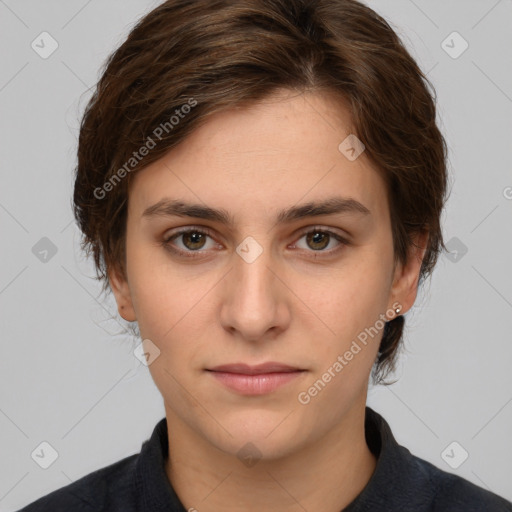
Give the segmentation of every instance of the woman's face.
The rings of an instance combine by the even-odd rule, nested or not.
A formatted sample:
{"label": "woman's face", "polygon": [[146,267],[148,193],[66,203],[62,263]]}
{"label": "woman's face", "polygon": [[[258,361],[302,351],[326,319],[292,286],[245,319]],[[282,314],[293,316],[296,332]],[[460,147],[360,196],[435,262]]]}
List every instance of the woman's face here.
{"label": "woman's face", "polygon": [[[384,324],[399,302],[402,315],[414,302],[420,259],[409,266],[394,265],[389,208],[384,181],[363,152],[356,158],[358,149],[349,138],[349,115],[343,106],[316,94],[294,95],[283,92],[251,107],[215,114],[180,145],[133,177],[129,198],[126,242],[127,254],[126,281],[110,275],[122,317],[137,321],[149,356],[149,370],[163,398],[169,423],[232,455],[250,442],[267,458],[283,456],[316,441],[334,429],[355,408],[364,407],[369,374],[376,357]],[[223,371],[211,371],[222,365],[249,365],[249,369],[235,366]],[[269,362],[291,367],[255,368]]]}

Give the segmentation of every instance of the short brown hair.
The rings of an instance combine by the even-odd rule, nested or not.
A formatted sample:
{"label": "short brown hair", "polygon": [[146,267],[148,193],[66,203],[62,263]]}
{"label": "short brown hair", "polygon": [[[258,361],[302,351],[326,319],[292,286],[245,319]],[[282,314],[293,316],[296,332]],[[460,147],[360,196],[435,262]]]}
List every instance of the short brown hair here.
{"label": "short brown hair", "polygon": [[[412,243],[412,234],[428,230],[429,238],[420,273],[420,283],[432,272],[440,251],[445,248],[440,225],[441,212],[446,200],[446,143],[436,123],[435,90],[389,24],[370,8],[355,0],[168,0],[139,20],[124,42],[106,61],[96,88],[85,109],[80,128],[74,197],[74,214],[83,234],[82,249],[93,255],[98,279],[103,281],[103,292],[109,288],[108,269],[115,268],[125,276],[125,234],[129,186],[135,173],[160,158],[206,121],[213,113],[263,99],[278,89],[333,93],[349,106],[354,134],[364,142],[367,155],[386,178],[391,220],[395,260],[405,262]],[[373,374],[374,382],[386,383],[383,378],[393,369],[404,326],[404,316],[399,316],[386,323]]]}

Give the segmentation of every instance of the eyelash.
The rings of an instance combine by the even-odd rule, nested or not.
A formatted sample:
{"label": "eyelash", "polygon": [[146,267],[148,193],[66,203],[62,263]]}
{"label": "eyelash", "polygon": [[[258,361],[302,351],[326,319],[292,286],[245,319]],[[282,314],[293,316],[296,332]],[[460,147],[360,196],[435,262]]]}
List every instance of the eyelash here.
{"label": "eyelash", "polygon": [[[170,243],[184,234],[195,233],[206,235],[213,239],[213,234],[208,228],[202,228],[188,227],[173,233],[162,241],[162,246],[167,250],[175,254],[189,258],[195,258],[202,257],[201,253],[206,252],[200,249],[193,251],[189,250],[185,251],[177,248]],[[314,227],[300,234],[299,240],[305,236],[312,233],[319,233],[330,236],[340,243],[340,245],[334,249],[327,251],[321,250],[315,251],[311,250],[305,252],[311,252],[315,254],[314,259],[319,254],[331,256],[338,252],[350,244],[345,238],[330,230],[319,227]]]}

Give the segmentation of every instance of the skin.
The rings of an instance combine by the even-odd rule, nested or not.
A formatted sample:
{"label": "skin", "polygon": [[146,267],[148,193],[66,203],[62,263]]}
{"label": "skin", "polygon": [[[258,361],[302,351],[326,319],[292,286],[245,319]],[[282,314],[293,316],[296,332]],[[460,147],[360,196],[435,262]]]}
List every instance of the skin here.
{"label": "skin", "polygon": [[[376,460],[364,440],[364,419],[369,375],[383,334],[381,329],[306,406],[298,402],[298,395],[312,386],[364,330],[399,303],[402,315],[414,305],[423,250],[412,247],[408,262],[395,265],[388,202],[384,181],[363,152],[355,161],[348,160],[337,147],[351,133],[349,112],[339,100],[314,93],[299,94],[283,90],[254,105],[215,114],[176,148],[135,175],[129,193],[126,241],[126,276],[112,268],[109,275],[120,313],[125,320],[138,322],[142,338],[151,340],[161,353],[148,367],[164,401],[171,450],[165,471],[184,506],[201,512],[318,510],[338,512],[361,492],[375,469]],[[226,388],[204,369],[223,364],[241,362],[256,364],[273,360],[306,370],[285,386],[262,396],[243,396]],[[300,219],[289,223],[277,223],[277,211],[311,201],[320,201],[335,196],[352,197],[367,207],[372,214],[345,213]],[[225,209],[235,219],[232,228],[212,220],[173,216],[143,217],[144,210],[165,197]],[[212,234],[198,240],[180,235],[168,244],[200,257],[177,256],[164,247],[163,241],[182,227],[208,228]],[[249,264],[235,250],[248,235],[255,239],[263,252]],[[248,441],[258,448],[260,459],[249,468],[236,454]],[[333,236],[309,242],[306,234],[317,227],[346,237],[349,245],[341,245]],[[427,234],[415,239],[424,248]]]}

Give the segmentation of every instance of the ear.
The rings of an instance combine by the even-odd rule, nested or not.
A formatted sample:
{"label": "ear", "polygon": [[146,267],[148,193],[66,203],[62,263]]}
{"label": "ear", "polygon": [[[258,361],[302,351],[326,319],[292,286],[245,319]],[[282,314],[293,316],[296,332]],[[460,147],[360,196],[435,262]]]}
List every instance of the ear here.
{"label": "ear", "polygon": [[108,272],[109,281],[116,300],[120,316],[127,321],[131,322],[136,321],[136,317],[128,282],[121,269],[117,268],[111,268]]}
{"label": "ear", "polygon": [[413,243],[410,247],[406,264],[398,262],[395,269],[388,308],[395,310],[393,304],[399,303],[401,306],[400,314],[407,312],[413,305],[416,299],[420,269],[426,250],[429,235],[428,231],[417,232],[413,238]]}

